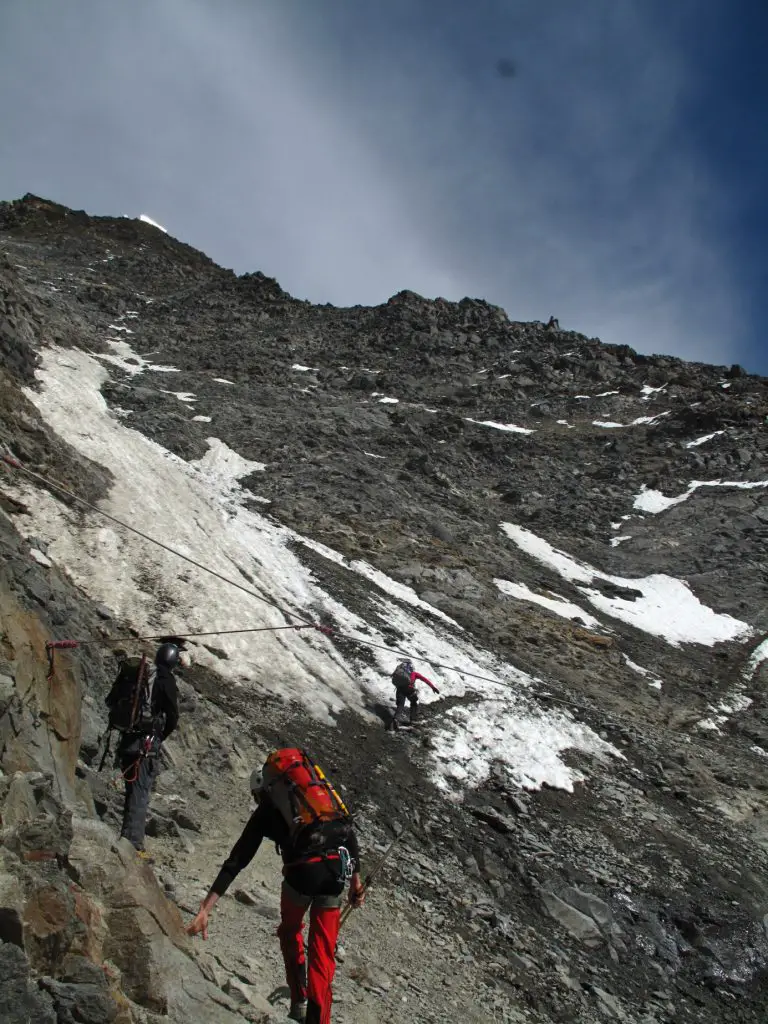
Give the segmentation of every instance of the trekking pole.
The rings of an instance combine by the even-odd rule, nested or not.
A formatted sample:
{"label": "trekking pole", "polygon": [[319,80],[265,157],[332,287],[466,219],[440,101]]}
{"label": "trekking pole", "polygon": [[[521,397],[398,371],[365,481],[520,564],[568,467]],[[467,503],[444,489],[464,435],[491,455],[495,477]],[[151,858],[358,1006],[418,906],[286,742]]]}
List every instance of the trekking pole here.
{"label": "trekking pole", "polygon": [[[363,893],[366,895],[373,881],[380,872],[384,866],[394,848],[400,841],[405,834],[407,830],[403,830],[391,843],[379,860],[365,877],[363,884]],[[339,926],[339,932],[353,909],[352,905],[348,903],[342,911]]]}

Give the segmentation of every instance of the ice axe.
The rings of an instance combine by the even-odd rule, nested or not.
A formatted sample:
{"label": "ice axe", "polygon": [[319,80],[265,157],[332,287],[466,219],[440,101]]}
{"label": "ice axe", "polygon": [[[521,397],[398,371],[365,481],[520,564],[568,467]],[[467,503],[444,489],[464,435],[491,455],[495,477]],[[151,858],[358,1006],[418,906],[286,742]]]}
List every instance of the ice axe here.
{"label": "ice axe", "polygon": [[[390,844],[380,858],[364,878],[362,890],[366,895],[376,876],[380,873],[390,855],[405,834],[407,830],[402,830]],[[341,912],[339,927],[339,932],[352,911],[354,907],[348,903]]]}

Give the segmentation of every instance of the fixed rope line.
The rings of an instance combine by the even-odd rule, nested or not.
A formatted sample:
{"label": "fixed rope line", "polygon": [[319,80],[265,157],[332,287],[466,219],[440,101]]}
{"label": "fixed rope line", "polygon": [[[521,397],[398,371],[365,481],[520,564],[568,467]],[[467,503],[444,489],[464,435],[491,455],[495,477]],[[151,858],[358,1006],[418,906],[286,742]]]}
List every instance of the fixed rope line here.
{"label": "fixed rope line", "polygon": [[154,537],[143,532],[119,519],[88,500],[81,497],[56,480],[38,473],[29,469],[16,459],[6,454],[0,453],[0,459],[12,468],[19,470],[31,478],[50,486],[146,541],[155,545],[222,581],[235,587],[252,597],[277,610],[287,618],[296,618],[309,625],[313,624],[305,617],[297,613],[286,611],[275,602],[240,583],[240,582],[224,575]]}
{"label": "fixed rope line", "polygon": [[312,628],[322,632],[330,632],[330,628],[312,623],[280,626],[254,627],[239,629],[217,630],[201,632],[184,632],[168,630],[162,633],[150,635],[100,638],[91,638],[80,640],[71,640],[51,641],[49,646],[59,646],[63,645],[79,647],[106,644],[111,644],[157,640],[161,640],[167,637],[174,637],[181,640],[196,637],[205,637],[251,633],[267,631],[298,630]]}
{"label": "fixed rope line", "polygon": [[[58,481],[29,469],[13,456],[0,452],[0,461],[45,485],[51,487],[144,540],[183,560],[223,582],[233,586],[250,596],[276,610],[286,617],[299,619],[302,625],[293,625],[179,634],[171,634],[180,637],[207,636],[306,628],[313,628],[327,635],[345,640],[403,658],[412,657],[408,652],[399,651],[374,642],[349,635],[315,623],[298,613],[285,610],[276,603],[237,581],[220,573],[156,538],[137,529],[76,494]],[[71,640],[51,641],[46,645],[51,662],[53,649],[70,649],[91,644],[124,642],[157,639],[170,634],[166,633],[151,636],[79,641]],[[493,677],[489,677],[453,666],[442,664],[421,656],[419,660],[434,668],[450,671],[480,681],[503,685],[503,681]],[[538,698],[589,711],[587,707],[560,698],[544,695],[532,694]]]}

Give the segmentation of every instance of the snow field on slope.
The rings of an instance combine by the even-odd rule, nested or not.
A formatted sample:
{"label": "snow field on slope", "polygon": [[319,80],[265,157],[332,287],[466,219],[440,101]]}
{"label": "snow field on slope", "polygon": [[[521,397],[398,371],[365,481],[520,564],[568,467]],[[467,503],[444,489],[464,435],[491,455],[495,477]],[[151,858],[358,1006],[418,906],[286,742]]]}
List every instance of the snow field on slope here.
{"label": "snow field on slope", "polygon": [[[745,639],[752,633],[751,626],[728,615],[716,612],[700,602],[685,582],[663,574],[655,574],[644,578],[630,579],[610,575],[597,570],[550,545],[547,541],[522,527],[509,523],[501,523],[501,529],[520,550],[553,569],[577,588],[597,610],[632,625],[652,635],[661,637],[674,647],[684,643],[696,643],[709,646],[722,641]],[[622,588],[629,588],[641,592],[642,596],[634,599],[606,596],[590,585],[600,579]]]}
{"label": "snow field on slope", "polygon": [[[564,764],[558,753],[574,747],[601,757],[620,753],[566,713],[544,713],[523,692],[534,680],[476,647],[447,616],[421,601],[414,592],[362,562],[347,563],[340,554],[309,541],[243,507],[237,478],[263,467],[238,455],[216,438],[208,438],[209,451],[192,465],[127,426],[109,411],[100,390],[109,373],[102,363],[79,350],[45,349],[37,376],[42,389],[25,391],[50,427],[83,455],[113,472],[115,481],[101,508],[283,607],[315,622],[326,612],[344,633],[390,647],[382,633],[323,590],[289,545],[300,541],[368,581],[383,618],[405,636],[408,654],[459,668],[458,674],[419,664],[446,696],[462,697],[472,690],[482,699],[471,708],[446,712],[434,751],[434,780],[445,789],[481,781],[496,761],[506,762],[511,778],[525,786],[546,784],[570,790],[581,775]],[[97,516],[73,512],[46,492],[21,483],[19,489],[31,512],[16,519],[22,533],[46,540],[49,559],[65,569],[79,587],[144,633],[209,631],[285,625],[286,619],[278,610]],[[389,678],[397,658],[374,650],[375,667],[360,668],[344,658],[327,638],[311,630],[210,637],[228,656],[219,658],[197,644],[194,658],[253,694],[255,715],[260,692],[302,702],[311,714],[329,723],[346,707],[365,715],[372,702],[392,703],[393,693]],[[435,623],[427,626],[391,598],[428,612]],[[483,683],[461,675],[467,671],[499,680]],[[475,738],[469,746],[463,741],[468,727]],[[424,704],[436,698],[423,691]]]}

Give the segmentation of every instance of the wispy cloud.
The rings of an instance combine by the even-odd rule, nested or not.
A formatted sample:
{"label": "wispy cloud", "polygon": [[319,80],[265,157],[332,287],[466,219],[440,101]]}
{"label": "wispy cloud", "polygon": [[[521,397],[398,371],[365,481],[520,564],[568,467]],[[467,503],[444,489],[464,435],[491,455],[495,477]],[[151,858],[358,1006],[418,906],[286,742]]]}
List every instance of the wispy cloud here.
{"label": "wispy cloud", "polygon": [[[172,232],[239,270],[262,268],[296,295],[342,304],[381,302],[401,287],[454,299],[476,294],[504,306],[515,319],[559,317],[562,324],[646,351],[666,351],[698,359],[730,361],[729,333],[739,329],[738,298],[715,226],[721,199],[683,131],[683,104],[696,79],[651,2],[624,0],[521,5],[445,3],[439,24],[417,0],[378,6],[344,2],[274,4],[181,0],[143,1],[118,9],[90,0],[74,2],[82,17],[62,17],[51,3],[48,42],[40,36],[40,9],[11,0],[4,17],[13,30],[0,45],[0,86],[16,65],[43,93],[28,92],[10,123],[16,154],[7,173],[18,191],[34,189],[105,212],[151,214]],[[500,77],[494,68],[499,56],[517,64],[516,77]],[[30,116],[40,129],[29,142]]]}

